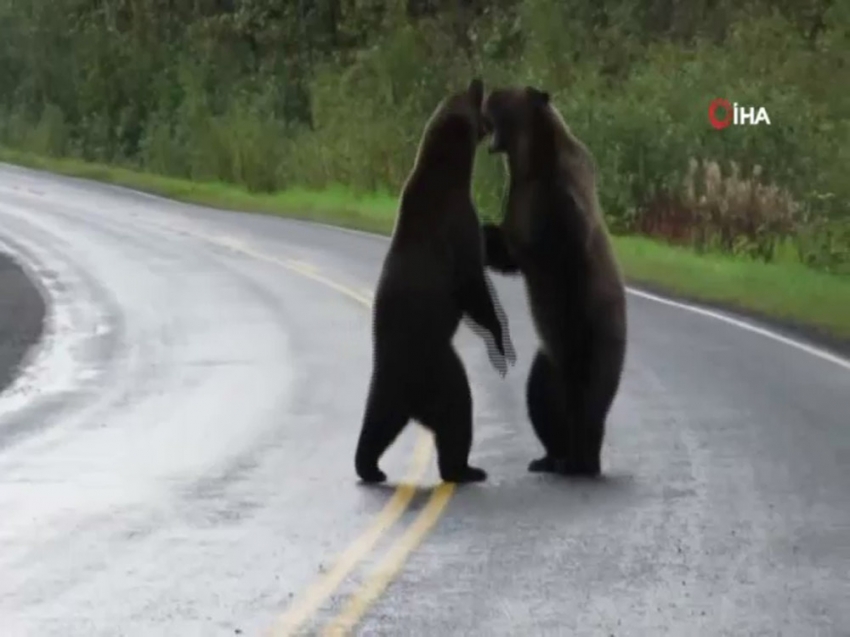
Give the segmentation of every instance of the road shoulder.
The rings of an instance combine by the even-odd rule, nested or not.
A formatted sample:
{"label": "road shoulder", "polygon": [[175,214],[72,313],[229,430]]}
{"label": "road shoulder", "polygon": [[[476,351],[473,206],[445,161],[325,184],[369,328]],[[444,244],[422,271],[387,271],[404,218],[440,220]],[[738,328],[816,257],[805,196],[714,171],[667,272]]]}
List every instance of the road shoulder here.
{"label": "road shoulder", "polygon": [[33,345],[37,343],[43,332],[46,309],[45,302],[38,288],[21,266],[8,255],[0,251],[0,392],[6,389],[14,380],[27,353]]}
{"label": "road shoulder", "polygon": [[826,350],[843,357],[850,358],[850,340],[829,333],[816,327],[738,306],[734,304],[703,300],[697,296],[671,292],[661,285],[639,280],[628,280],[627,284],[633,289],[662,297],[668,300],[721,313],[733,318],[744,321],[775,332],[780,335]]}

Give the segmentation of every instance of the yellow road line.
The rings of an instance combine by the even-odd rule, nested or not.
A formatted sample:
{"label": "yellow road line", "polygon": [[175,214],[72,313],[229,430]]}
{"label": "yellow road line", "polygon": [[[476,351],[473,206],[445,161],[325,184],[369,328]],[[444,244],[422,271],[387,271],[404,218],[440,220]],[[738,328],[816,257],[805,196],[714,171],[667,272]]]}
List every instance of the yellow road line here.
{"label": "yellow road line", "polygon": [[[419,481],[424,475],[433,450],[432,436],[427,431],[420,429],[420,435],[414,450],[410,469],[403,482],[397,486],[392,497],[377,515],[370,527],[352,542],[329,571],[313,583],[297,601],[276,621],[270,634],[276,637],[290,636],[310,618],[340,585],[359,562],[372,551],[376,543],[400,518],[414,497],[417,488],[410,483]],[[453,485],[444,485],[437,488],[423,511],[394,546],[382,564],[389,563],[389,567],[383,567],[388,573],[380,573],[366,582],[373,582],[372,588],[365,591],[366,597],[358,596],[351,601],[352,608],[342,621],[356,623],[401,567],[408,554],[414,550],[437,520],[451,496]],[[237,240],[213,237],[189,231],[194,236],[261,260],[277,264],[323,284],[355,300],[367,307],[371,307],[371,294],[364,289],[364,295],[319,274],[314,266],[297,260],[276,258],[256,251]]]}
{"label": "yellow road line", "polygon": [[310,263],[304,261],[292,259],[287,259],[286,261],[289,266],[302,272],[317,272],[318,268],[314,265]]}
{"label": "yellow road line", "polygon": [[340,613],[323,632],[323,637],[340,637],[348,634],[357,624],[369,608],[374,603],[400,571],[410,553],[417,548],[440,517],[454,491],[455,485],[451,483],[443,483],[435,488],[427,504],[414,521],[389,550],[384,558],[357,593],[353,595]]}
{"label": "yellow road line", "polygon": [[307,590],[301,599],[291,606],[287,612],[277,620],[270,634],[276,637],[295,634],[296,630],[317,611],[323,602],[336,590],[359,561],[369,553],[381,537],[401,516],[409,505],[416,492],[416,487],[409,483],[418,481],[425,473],[432,448],[430,437],[426,434],[419,438],[414,454],[414,463],[403,483],[397,487],[393,496],[381,511],[371,526],[347,548],[333,568]]}
{"label": "yellow road line", "polygon": [[251,252],[252,256],[281,265],[306,277],[321,283],[359,302],[368,308],[371,308],[371,299],[367,296],[360,293],[344,285],[338,283],[318,273],[318,269],[313,266],[305,266],[304,262],[287,259],[281,259]]}

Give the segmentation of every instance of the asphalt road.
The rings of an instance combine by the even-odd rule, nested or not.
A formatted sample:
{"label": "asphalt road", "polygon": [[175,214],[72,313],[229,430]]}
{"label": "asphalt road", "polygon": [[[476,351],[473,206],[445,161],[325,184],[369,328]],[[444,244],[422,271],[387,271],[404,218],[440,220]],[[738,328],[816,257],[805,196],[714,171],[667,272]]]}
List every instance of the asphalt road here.
{"label": "asphalt road", "polygon": [[334,621],[350,620],[361,635],[617,635],[800,635],[850,635],[850,364],[728,321],[634,294],[629,297],[630,346],[624,383],[613,410],[604,461],[607,478],[599,482],[572,482],[526,473],[526,464],[540,452],[525,416],[523,390],[534,341],[520,281],[496,278],[520,360],[503,380],[488,363],[485,345],[464,327],[457,340],[473,385],[476,425],[473,461],[489,471],[488,483],[454,490],[439,486],[433,458],[423,457],[417,428],[410,427],[382,462],[392,481],[402,482],[411,457],[428,463],[415,488],[359,486],[351,465],[371,363],[368,300],[386,245],[384,239],[291,221],[203,209],[118,189],[0,166],[0,240],[37,275],[50,301],[46,334],[22,376],[0,396],[0,635],[286,635],[286,621],[298,617],[302,634],[319,634]]}

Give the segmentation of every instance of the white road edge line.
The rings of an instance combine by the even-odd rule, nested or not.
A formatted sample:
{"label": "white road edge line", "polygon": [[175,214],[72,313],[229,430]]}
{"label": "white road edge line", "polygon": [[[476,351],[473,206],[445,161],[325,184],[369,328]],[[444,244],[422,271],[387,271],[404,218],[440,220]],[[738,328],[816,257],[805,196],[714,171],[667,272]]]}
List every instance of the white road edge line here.
{"label": "white road edge line", "polygon": [[672,300],[636,289],[628,288],[629,292],[633,295],[665,305],[689,311],[700,315],[718,320],[742,329],[774,340],[797,349],[850,371],[850,361],[827,351],[787,337],[767,329],[723,314],[719,312]]}

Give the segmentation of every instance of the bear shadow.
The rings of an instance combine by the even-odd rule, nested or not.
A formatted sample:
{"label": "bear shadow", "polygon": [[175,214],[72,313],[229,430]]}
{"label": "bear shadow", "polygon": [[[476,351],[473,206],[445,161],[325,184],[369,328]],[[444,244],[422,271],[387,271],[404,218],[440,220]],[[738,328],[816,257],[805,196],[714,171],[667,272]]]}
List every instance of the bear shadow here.
{"label": "bear shadow", "polygon": [[[598,506],[604,506],[635,500],[638,489],[638,482],[634,474],[626,472],[612,472],[593,477],[581,477],[542,473],[528,473],[516,480],[510,479],[506,475],[496,476],[491,474],[487,481],[475,483],[454,484],[454,489],[449,499],[449,507],[455,501],[463,510],[462,515],[478,515],[489,516],[495,508],[515,513],[522,511],[530,512],[537,508],[554,504],[580,509]],[[408,508],[419,509],[446,482],[437,482],[425,485],[403,481],[388,481],[381,483],[356,483],[366,493],[371,493],[385,505],[400,487],[410,487],[414,491]]]}
{"label": "bear shadow", "polygon": [[530,481],[549,498],[573,503],[579,507],[608,504],[635,499],[638,491],[638,482],[635,475],[630,473],[606,473],[599,476],[591,477],[566,476],[551,474],[534,474]]}
{"label": "bear shadow", "polygon": [[486,519],[494,516],[500,518],[535,519],[541,514],[548,515],[554,511],[564,512],[568,517],[608,513],[630,506],[647,495],[636,475],[629,472],[618,471],[603,474],[596,477],[582,477],[529,473],[516,477],[505,474],[498,477],[480,490],[457,489],[452,498],[455,509],[459,515]]}

